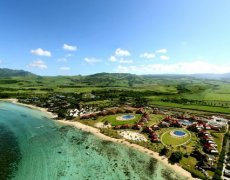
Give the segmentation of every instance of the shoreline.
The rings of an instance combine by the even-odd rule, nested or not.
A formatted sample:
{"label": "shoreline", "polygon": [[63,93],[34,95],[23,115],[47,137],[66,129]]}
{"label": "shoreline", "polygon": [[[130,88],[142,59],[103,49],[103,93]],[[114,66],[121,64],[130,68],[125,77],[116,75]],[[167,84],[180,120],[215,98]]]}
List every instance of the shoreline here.
{"label": "shoreline", "polygon": [[76,128],[86,132],[89,132],[98,137],[101,139],[114,142],[116,143],[123,144],[129,147],[137,150],[150,156],[158,161],[162,163],[166,166],[172,169],[177,173],[183,176],[188,179],[194,179],[189,172],[185,170],[180,166],[176,164],[171,164],[168,162],[168,158],[160,156],[159,154],[144,147],[133,143],[132,144],[124,139],[116,139],[105,135],[101,133],[99,129],[89,126],[86,125],[76,121],[73,122],[64,120],[56,120],[62,124],[70,125]]}
{"label": "shoreline", "polygon": [[[133,143],[132,144],[124,139],[116,139],[105,135],[99,132],[101,130],[95,127],[89,126],[76,121],[59,120],[55,120],[56,122],[67,125],[70,125],[74,127],[83,131],[88,132],[94,135],[103,140],[111,141],[112,142],[116,143],[123,144],[129,147],[137,150],[141,152],[146,154],[155,159],[159,162],[170,168],[176,172],[177,174],[181,175],[187,179],[196,179],[192,177],[190,172],[187,171],[180,166],[176,164],[171,164],[168,162],[168,158],[160,156],[159,154],[144,147]],[[0,101],[10,102],[11,103],[19,105],[38,110],[42,112],[47,114],[50,117],[48,118],[52,118],[56,117],[56,115],[52,113],[47,111],[47,109],[35,106],[36,105],[31,105],[27,104],[19,103],[17,99],[0,99]]]}
{"label": "shoreline", "polygon": [[48,115],[49,118],[53,118],[58,117],[53,113],[49,112],[48,109],[39,107],[34,105],[26,104],[18,102],[18,99],[13,99],[14,98],[10,99],[0,99],[0,101],[7,102],[8,102],[19,105],[33,109],[39,110],[40,111]]}

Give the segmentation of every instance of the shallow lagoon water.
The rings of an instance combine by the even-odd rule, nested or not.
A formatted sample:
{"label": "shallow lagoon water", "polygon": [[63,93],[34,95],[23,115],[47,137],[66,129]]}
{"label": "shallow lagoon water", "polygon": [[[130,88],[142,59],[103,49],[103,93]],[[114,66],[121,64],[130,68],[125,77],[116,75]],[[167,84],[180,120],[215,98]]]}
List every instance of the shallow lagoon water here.
{"label": "shallow lagoon water", "polygon": [[[177,176],[175,172],[155,160],[147,155],[123,145],[107,141],[102,140],[91,134],[79,130],[69,126],[65,126],[55,121],[51,120],[43,113],[37,110],[9,103],[0,102],[0,126],[7,128],[7,132],[10,134],[10,138],[4,140],[12,142],[8,149],[14,148],[13,152],[17,152],[12,159],[0,167],[2,172],[13,164],[11,175],[11,179],[18,180],[59,180],[104,179],[112,180],[125,179],[135,179],[139,180],[150,179],[154,179],[158,180],[165,179],[184,179]],[[7,179],[6,176],[0,178],[1,179]],[[0,155],[0,160],[4,160]]]}

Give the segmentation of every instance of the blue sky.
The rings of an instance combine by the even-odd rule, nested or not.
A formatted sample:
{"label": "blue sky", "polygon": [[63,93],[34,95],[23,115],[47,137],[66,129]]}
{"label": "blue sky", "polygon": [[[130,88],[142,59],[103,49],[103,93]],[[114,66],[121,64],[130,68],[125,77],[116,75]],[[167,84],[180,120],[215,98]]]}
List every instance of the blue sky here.
{"label": "blue sky", "polygon": [[138,74],[166,74],[178,73],[182,74],[199,73],[221,73],[230,72],[230,23],[229,25],[230,13],[229,9],[230,5],[230,0],[211,1],[209,0],[192,0],[188,1],[182,0],[108,0],[19,0],[2,0],[0,3],[0,67],[16,69],[24,69],[42,75],[62,75],[91,74],[101,72],[128,72]]}

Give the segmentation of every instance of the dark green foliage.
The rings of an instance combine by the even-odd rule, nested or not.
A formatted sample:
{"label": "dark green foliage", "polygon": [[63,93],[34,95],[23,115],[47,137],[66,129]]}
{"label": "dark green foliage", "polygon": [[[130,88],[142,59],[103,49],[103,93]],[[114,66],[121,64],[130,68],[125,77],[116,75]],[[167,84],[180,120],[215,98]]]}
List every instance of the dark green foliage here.
{"label": "dark green foliage", "polygon": [[183,153],[179,151],[175,151],[177,152],[173,152],[170,157],[169,160],[171,163],[177,163],[182,159],[183,155]]}
{"label": "dark green foliage", "polygon": [[164,146],[164,148],[162,148],[159,154],[161,156],[162,156],[166,155],[169,151],[169,149],[168,148]]}
{"label": "dark green foliage", "polygon": [[6,98],[13,97],[9,95],[9,93],[0,93],[0,98]]}
{"label": "dark green foliage", "polygon": [[178,92],[180,93],[184,93],[189,92],[189,89],[186,88],[186,84],[182,83],[183,84],[179,84],[177,87]]}
{"label": "dark green foliage", "polygon": [[65,118],[65,114],[66,114],[64,110],[60,109],[62,110],[60,110],[57,112],[58,118],[62,119]]}
{"label": "dark green foliage", "polygon": [[146,98],[142,97],[136,97],[134,100],[134,106],[139,107],[143,107],[148,105],[148,100]]}

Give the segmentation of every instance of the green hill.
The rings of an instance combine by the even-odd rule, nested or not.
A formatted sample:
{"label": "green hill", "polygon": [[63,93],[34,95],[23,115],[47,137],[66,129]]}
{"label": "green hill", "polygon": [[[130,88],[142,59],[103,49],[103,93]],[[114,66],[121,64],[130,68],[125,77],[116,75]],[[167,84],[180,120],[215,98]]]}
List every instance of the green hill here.
{"label": "green hill", "polygon": [[36,75],[27,71],[21,70],[15,70],[4,68],[0,68],[0,78],[5,77],[20,77],[31,76],[35,77]]}
{"label": "green hill", "polygon": [[83,93],[87,98],[90,93],[96,94],[98,102],[111,100],[112,103],[117,102],[121,96],[125,97],[129,100],[139,96],[147,99],[151,105],[173,107],[189,109],[196,109],[214,112],[219,112],[230,113],[230,86],[229,81],[223,79],[221,80],[209,79],[194,77],[187,75],[139,75],[124,73],[101,73],[85,76],[77,75],[79,76],[38,76],[32,73],[22,70],[0,69],[0,97],[41,96],[53,93]]}

